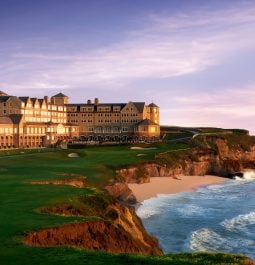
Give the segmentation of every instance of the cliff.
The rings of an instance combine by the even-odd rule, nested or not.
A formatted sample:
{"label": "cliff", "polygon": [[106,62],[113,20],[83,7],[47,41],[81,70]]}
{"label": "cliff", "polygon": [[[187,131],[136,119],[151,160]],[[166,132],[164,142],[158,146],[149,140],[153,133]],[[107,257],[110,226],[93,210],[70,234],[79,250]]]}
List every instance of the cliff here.
{"label": "cliff", "polygon": [[[175,177],[179,175],[201,175],[212,174],[224,177],[229,177],[236,173],[248,168],[255,168],[255,144],[245,149],[240,146],[230,146],[227,139],[220,137],[208,137],[203,138],[203,145],[186,150],[182,150],[174,152],[165,152],[157,155],[155,161],[145,163],[116,170],[116,183],[113,185],[107,188],[110,193],[120,200],[126,200],[130,201],[130,198],[134,199],[128,188],[122,183],[143,183],[149,182],[151,177]],[[116,186],[118,185],[124,189],[122,193],[120,191],[116,192]]]}
{"label": "cliff", "polygon": [[[89,249],[90,250],[101,250],[114,253],[135,253],[155,255],[159,255],[163,253],[158,246],[157,240],[146,232],[141,222],[132,208],[125,207],[116,202],[112,204],[108,205],[102,214],[101,220],[78,223],[74,223],[52,228],[48,228],[33,232],[27,235],[24,240],[24,243],[34,246],[69,246]],[[71,206],[69,207],[65,207],[65,215],[71,215],[75,214]],[[80,211],[77,215],[81,215]]]}

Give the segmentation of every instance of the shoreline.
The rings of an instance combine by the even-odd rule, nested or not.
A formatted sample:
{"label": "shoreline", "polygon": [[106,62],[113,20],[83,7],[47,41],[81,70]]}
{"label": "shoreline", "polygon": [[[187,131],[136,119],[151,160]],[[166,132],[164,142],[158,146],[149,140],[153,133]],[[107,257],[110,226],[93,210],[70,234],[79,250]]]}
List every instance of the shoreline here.
{"label": "shoreline", "polygon": [[194,191],[198,188],[204,186],[216,184],[224,182],[227,180],[226,178],[212,175],[206,175],[204,176],[178,176],[178,178],[168,177],[154,177],[150,178],[150,182],[141,184],[128,184],[128,186],[132,191],[136,198],[138,203],[142,203],[145,200],[155,197],[160,194],[174,194],[184,192]]}

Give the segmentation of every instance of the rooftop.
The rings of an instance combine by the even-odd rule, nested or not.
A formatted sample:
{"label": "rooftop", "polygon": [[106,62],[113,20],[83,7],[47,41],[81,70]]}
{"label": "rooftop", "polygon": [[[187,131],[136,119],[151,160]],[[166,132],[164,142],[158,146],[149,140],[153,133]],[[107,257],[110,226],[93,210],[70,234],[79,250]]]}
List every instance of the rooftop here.
{"label": "rooftop", "polygon": [[154,122],[148,119],[145,119],[136,124],[139,125],[147,125],[145,126],[154,125],[159,125]]}
{"label": "rooftop", "polygon": [[59,93],[53,96],[54,97],[58,97],[60,98],[65,97],[69,97],[67,96],[62,93]]}
{"label": "rooftop", "polygon": [[153,102],[147,106],[152,107],[157,107],[158,109],[158,106],[154,103]]}

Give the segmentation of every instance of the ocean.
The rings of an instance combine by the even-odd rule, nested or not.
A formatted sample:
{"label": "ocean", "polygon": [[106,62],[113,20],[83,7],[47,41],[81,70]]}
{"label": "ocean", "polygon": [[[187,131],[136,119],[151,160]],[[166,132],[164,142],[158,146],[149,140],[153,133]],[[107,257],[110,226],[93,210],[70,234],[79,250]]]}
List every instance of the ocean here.
{"label": "ocean", "polygon": [[223,183],[199,188],[196,192],[186,192],[169,195],[158,195],[157,197],[146,200],[138,207],[137,212],[138,216],[142,219],[144,225],[148,232],[155,236],[159,241],[161,247],[165,253],[172,253],[202,251],[237,253],[242,253],[251,258],[255,259],[255,172],[250,171],[245,173],[243,178],[236,177],[236,179],[227,180]]}

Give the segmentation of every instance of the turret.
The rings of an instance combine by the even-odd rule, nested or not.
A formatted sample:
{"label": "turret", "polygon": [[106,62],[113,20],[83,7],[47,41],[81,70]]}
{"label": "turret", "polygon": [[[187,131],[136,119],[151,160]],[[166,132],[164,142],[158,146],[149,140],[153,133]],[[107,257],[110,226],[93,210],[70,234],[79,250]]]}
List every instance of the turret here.
{"label": "turret", "polygon": [[159,108],[156,104],[152,103],[148,105],[149,111],[149,119],[153,122],[157,124],[160,124],[160,117]]}
{"label": "turret", "polygon": [[96,105],[100,104],[99,103],[99,99],[97,98],[95,98],[94,103]]}
{"label": "turret", "polygon": [[69,99],[68,96],[67,96],[62,93],[59,93],[57,94],[52,97],[51,98],[51,102],[52,104],[61,105],[68,104]]}

